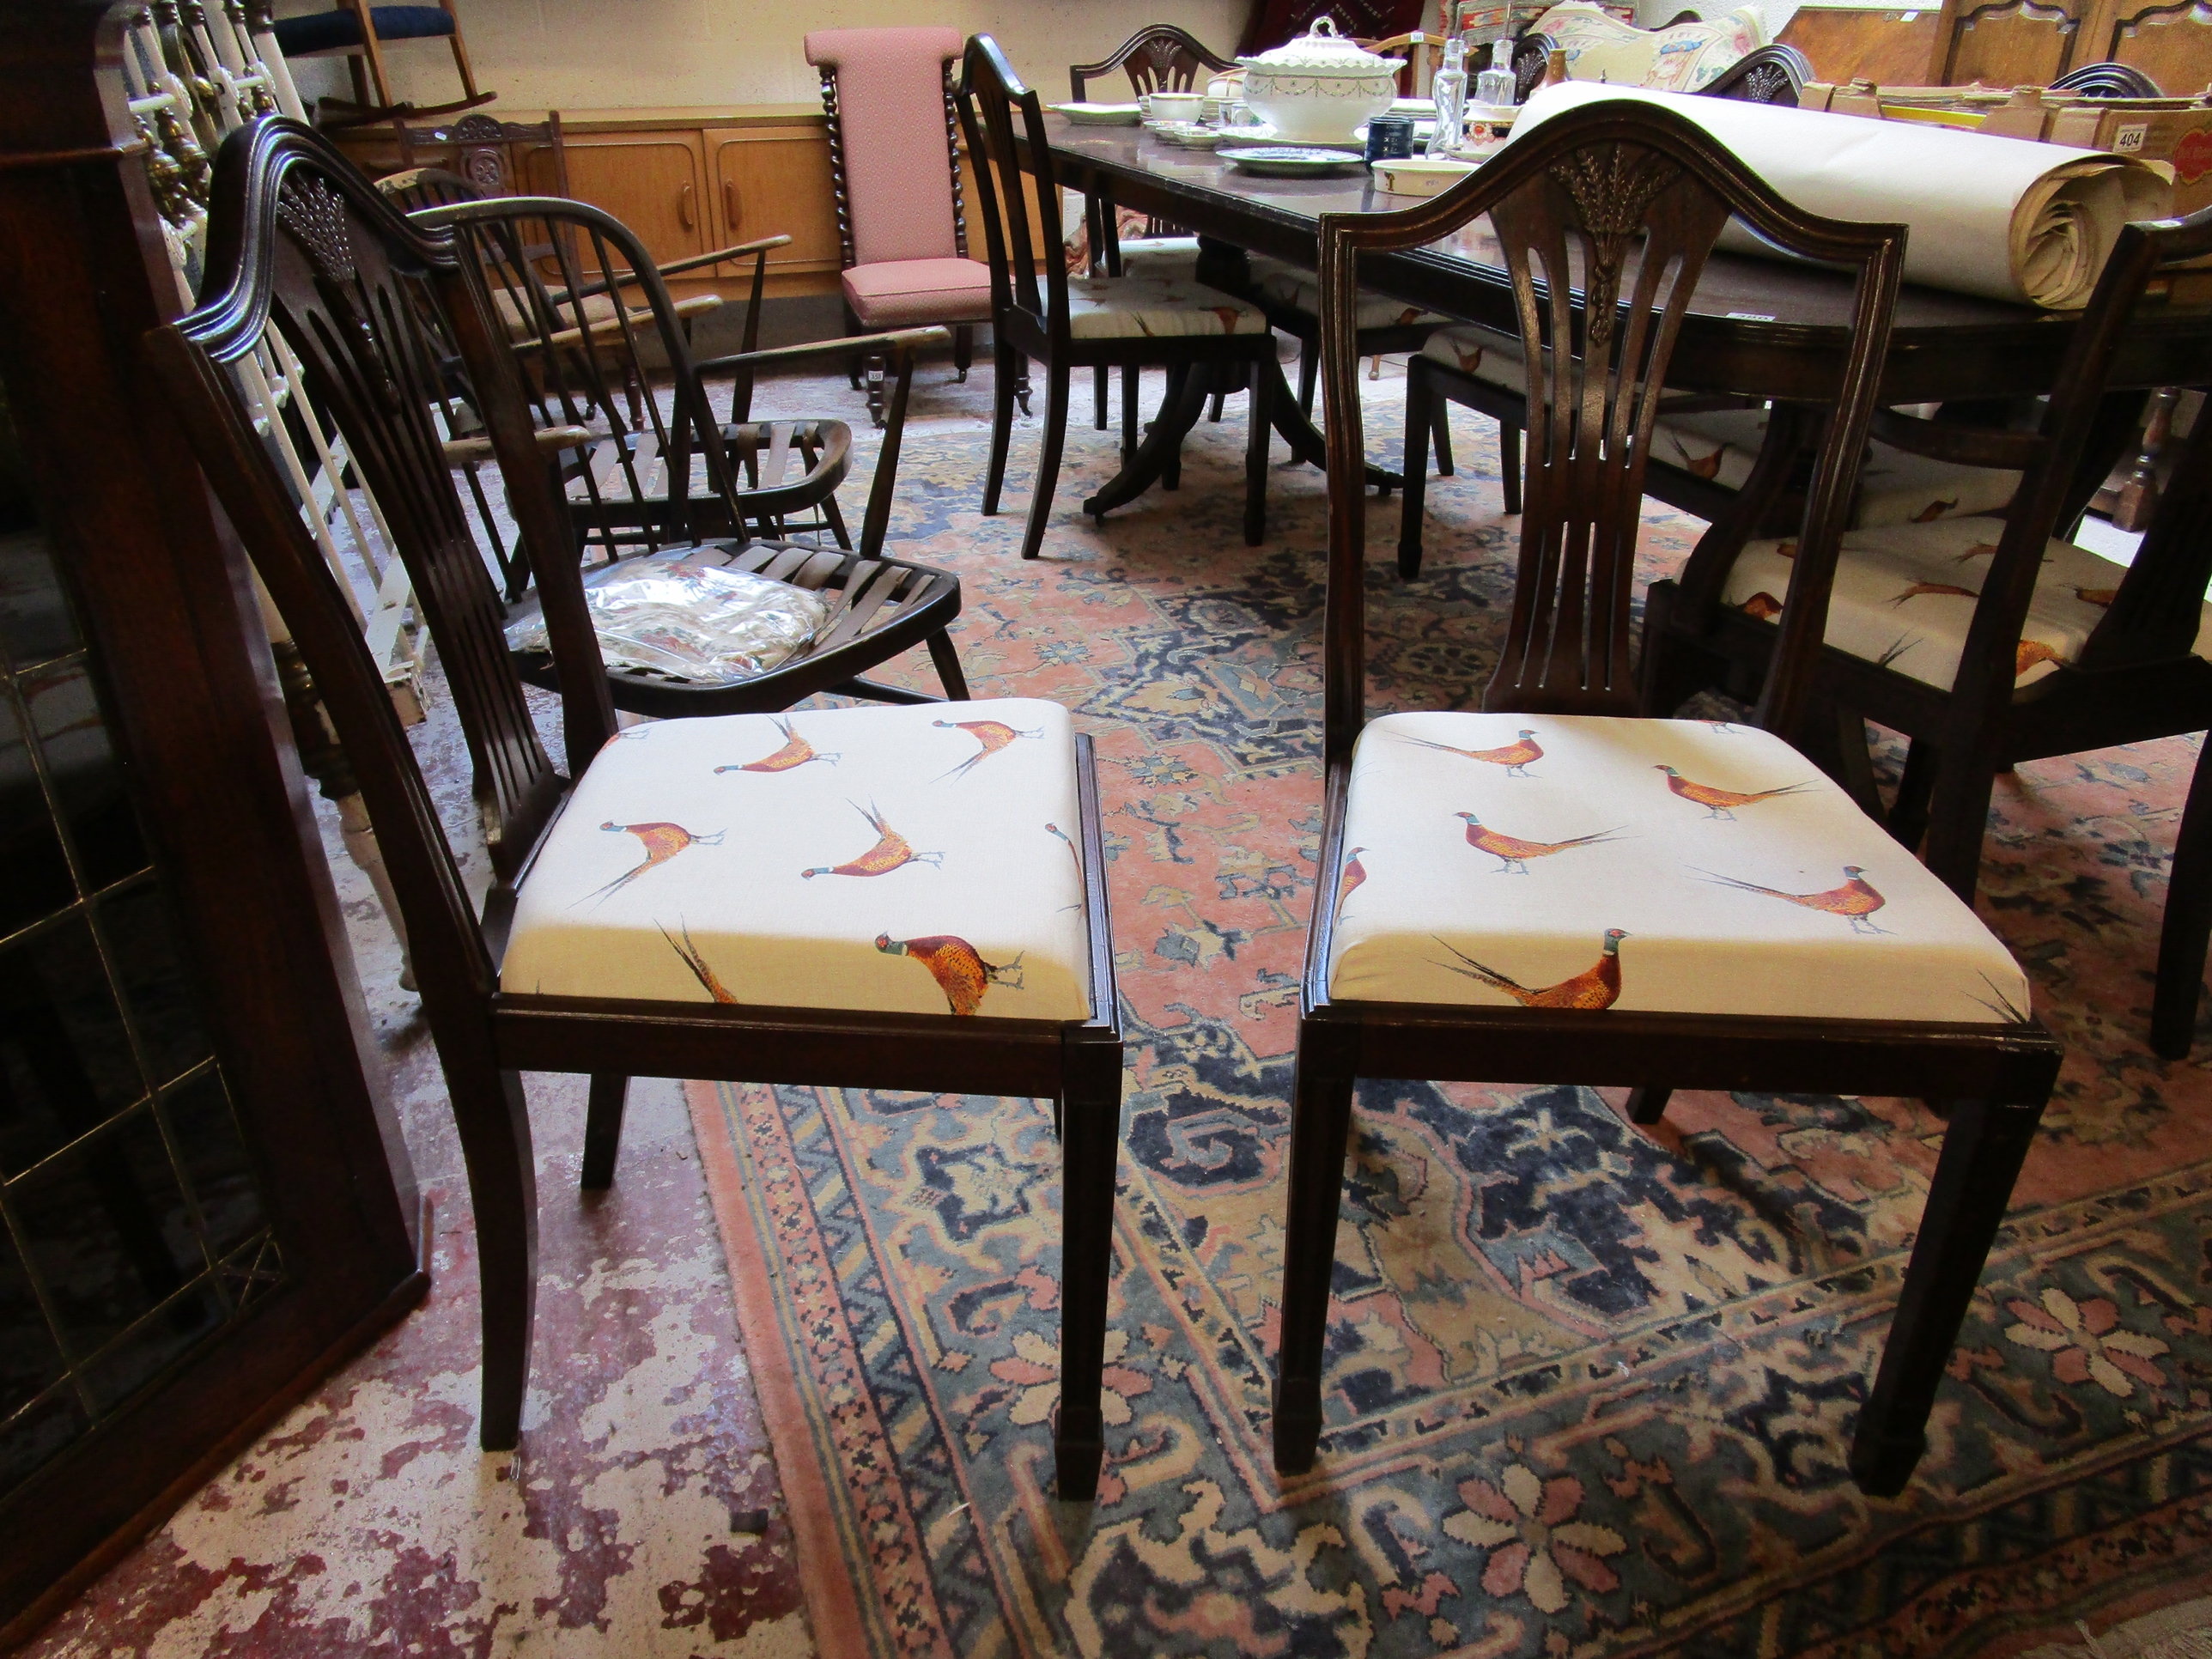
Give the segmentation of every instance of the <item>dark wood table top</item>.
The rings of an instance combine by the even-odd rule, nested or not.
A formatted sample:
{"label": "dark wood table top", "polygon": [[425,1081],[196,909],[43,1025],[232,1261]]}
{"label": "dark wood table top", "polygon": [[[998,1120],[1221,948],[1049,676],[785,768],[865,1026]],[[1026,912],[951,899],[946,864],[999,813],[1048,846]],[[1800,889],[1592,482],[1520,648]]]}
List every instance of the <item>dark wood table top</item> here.
{"label": "dark wood table top", "polygon": [[[1317,261],[1317,218],[1326,212],[1391,212],[1416,203],[1376,189],[1364,172],[1312,179],[1250,176],[1206,152],[1167,145],[1137,126],[1079,126],[1047,116],[1059,182],[1205,234],[1311,269]],[[1849,279],[1811,266],[1723,252],[1712,256],[1691,304],[1667,379],[1681,388],[1773,397],[1814,396],[1832,386],[1850,314]],[[1908,284],[1899,298],[1884,388],[1885,402],[1905,403],[2043,392],[2051,387],[2074,331],[2075,316]],[[1516,331],[1510,288],[1486,218],[1431,248],[1362,259],[1362,286],[1454,317]],[[2139,319],[2124,342],[2112,383],[2142,386],[2212,383],[2212,305],[2166,307]]]}

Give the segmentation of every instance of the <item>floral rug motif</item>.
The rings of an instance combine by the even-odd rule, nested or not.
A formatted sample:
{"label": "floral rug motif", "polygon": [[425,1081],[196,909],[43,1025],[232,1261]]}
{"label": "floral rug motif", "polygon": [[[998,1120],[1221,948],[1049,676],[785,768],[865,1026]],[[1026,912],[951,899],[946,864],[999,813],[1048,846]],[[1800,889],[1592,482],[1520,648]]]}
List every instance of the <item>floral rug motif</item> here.
{"label": "floral rug motif", "polygon": [[[1619,1091],[1371,1081],[1361,1086],[1335,1265],[1321,1461],[1310,1476],[1278,1479],[1268,1445],[1296,994],[1319,830],[1318,642],[1325,525],[1319,475],[1279,464],[1264,547],[1241,544],[1242,411],[1194,432],[1177,495],[1152,493],[1097,529],[1073,510],[1113,468],[1112,440],[1077,420],[1043,559],[1017,559],[1035,429],[1018,431],[1005,518],[975,512],[986,435],[967,405],[988,393],[945,386],[918,398],[902,473],[900,551],[960,572],[967,605],[957,642],[976,695],[1055,697],[1097,742],[1128,1060],[1109,1363],[1108,1463],[1095,1507],[1052,1498],[1049,1420],[1057,1394],[1058,1154],[1046,1103],[692,1084],[691,1106],[804,1561],[817,1643],[832,1653],[1465,1656],[2006,1654],[2074,1636],[2086,1609],[2140,1610],[2212,1583],[2212,1092],[2201,1062],[2162,1063],[2145,1046],[2158,919],[2196,739],[2166,740],[2024,767],[1998,787],[1980,908],[2031,973],[2039,1014],[2068,1044],[2066,1069],[1951,1365],[1918,1478],[1893,1501],[1863,1497],[1844,1466],[1941,1139],[1942,1121],[1920,1101],[1683,1093],[1655,1130],[1626,1122]],[[1432,485],[1427,572],[1395,575],[1395,500],[1370,509],[1371,710],[1473,706],[1503,625],[1514,538],[1498,510],[1494,429],[1459,414],[1460,477]],[[1676,568],[1700,526],[1655,512],[1645,533],[1645,578]],[[1395,386],[1371,386],[1370,446],[1395,453]]]}

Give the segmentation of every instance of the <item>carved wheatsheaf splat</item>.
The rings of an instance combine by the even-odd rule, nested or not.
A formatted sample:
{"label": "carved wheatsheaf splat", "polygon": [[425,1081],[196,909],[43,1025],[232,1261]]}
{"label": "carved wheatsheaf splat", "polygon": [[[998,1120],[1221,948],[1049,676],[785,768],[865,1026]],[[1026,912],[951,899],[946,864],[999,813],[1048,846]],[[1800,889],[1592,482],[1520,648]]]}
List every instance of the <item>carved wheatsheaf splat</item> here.
{"label": "carved wheatsheaf splat", "polygon": [[280,222],[307,254],[319,273],[332,283],[349,283],[356,276],[356,265],[346,228],[343,210],[334,191],[319,179],[295,177],[280,191],[277,214]]}
{"label": "carved wheatsheaf splat", "polygon": [[1578,152],[1550,168],[1550,173],[1572,199],[1583,231],[1589,264],[1585,286],[1589,343],[1594,353],[1601,353],[1614,331],[1620,274],[1631,241],[1644,229],[1650,202],[1682,176],[1677,165],[1652,152],[1617,145],[1606,150]]}

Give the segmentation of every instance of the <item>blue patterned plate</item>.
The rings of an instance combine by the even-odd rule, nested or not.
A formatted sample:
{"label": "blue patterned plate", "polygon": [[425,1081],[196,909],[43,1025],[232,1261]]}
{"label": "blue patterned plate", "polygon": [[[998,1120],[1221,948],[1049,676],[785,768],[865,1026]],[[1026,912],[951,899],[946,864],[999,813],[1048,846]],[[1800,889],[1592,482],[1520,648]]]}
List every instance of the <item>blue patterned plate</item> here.
{"label": "blue patterned plate", "polygon": [[1343,150],[1297,147],[1268,146],[1218,149],[1216,153],[1219,159],[1229,161],[1245,172],[1263,176],[1319,176],[1364,167],[1363,156]]}

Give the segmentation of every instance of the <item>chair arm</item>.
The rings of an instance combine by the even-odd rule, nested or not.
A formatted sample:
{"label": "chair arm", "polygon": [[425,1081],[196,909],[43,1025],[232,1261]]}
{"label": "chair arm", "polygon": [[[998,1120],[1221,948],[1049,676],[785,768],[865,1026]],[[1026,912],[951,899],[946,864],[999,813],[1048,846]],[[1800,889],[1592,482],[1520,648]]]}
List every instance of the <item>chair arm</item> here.
{"label": "chair arm", "polygon": [[1906,452],[1950,463],[1978,467],[2024,471],[2042,454],[2045,441],[2038,434],[1980,427],[1948,424],[1877,407],[1870,422],[1869,434],[1873,439]]}
{"label": "chair arm", "polygon": [[700,362],[696,368],[703,374],[818,358],[845,356],[859,352],[883,352],[893,355],[908,355],[924,348],[949,343],[951,333],[944,326],[933,325],[872,335],[850,337],[738,354]]}
{"label": "chair arm", "polygon": [[[490,459],[495,452],[489,436],[479,435],[445,441],[441,447],[447,466],[454,467]],[[535,441],[541,453],[553,453],[580,446],[592,436],[587,428],[580,426],[565,425],[541,428],[535,433]]]}
{"label": "chair arm", "polygon": [[777,234],[726,247],[710,252],[660,264],[656,267],[659,274],[664,277],[744,256],[762,254],[790,244],[792,238],[787,234]]}

